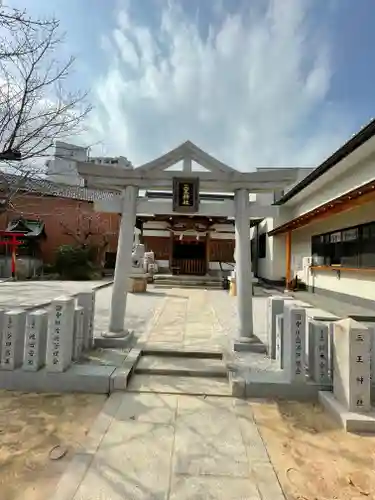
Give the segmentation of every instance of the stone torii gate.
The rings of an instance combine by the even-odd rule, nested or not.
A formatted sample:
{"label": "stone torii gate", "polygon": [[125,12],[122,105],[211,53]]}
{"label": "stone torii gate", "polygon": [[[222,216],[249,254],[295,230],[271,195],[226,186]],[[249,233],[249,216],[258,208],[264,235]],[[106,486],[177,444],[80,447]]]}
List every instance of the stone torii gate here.
{"label": "stone torii gate", "polygon": [[[124,326],[126,306],[128,277],[130,273],[134,228],[137,214],[185,214],[213,217],[211,216],[235,217],[235,233],[237,296],[239,323],[238,337],[235,342],[240,350],[252,347],[258,340],[253,333],[252,284],[250,232],[250,219],[277,216],[278,208],[270,205],[266,206],[256,202],[250,202],[250,193],[271,193],[283,189],[297,180],[298,169],[285,169],[261,170],[248,173],[240,172],[214,158],[189,141],[173,150],[150,162],[138,167],[77,162],[78,173],[87,181],[87,187],[118,191],[111,199],[96,202],[94,207],[96,211],[115,213],[121,213],[121,220],[112,295],[109,331],[115,334],[126,333]],[[169,200],[148,199],[144,196],[139,196],[139,189],[163,189],[175,192],[179,181],[184,182],[185,189],[192,195],[184,196],[188,203]],[[234,200],[226,200],[218,202],[199,200],[199,192],[234,193]],[[171,170],[169,168],[182,161],[182,170]],[[199,164],[203,169],[193,171],[193,162]]]}

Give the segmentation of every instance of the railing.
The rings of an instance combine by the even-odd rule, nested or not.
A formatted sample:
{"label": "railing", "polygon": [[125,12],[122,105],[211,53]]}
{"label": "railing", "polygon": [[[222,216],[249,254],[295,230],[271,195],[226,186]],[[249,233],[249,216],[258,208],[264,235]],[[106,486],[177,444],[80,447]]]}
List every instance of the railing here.
{"label": "railing", "polygon": [[172,274],[189,275],[206,275],[206,261],[203,259],[172,259]]}

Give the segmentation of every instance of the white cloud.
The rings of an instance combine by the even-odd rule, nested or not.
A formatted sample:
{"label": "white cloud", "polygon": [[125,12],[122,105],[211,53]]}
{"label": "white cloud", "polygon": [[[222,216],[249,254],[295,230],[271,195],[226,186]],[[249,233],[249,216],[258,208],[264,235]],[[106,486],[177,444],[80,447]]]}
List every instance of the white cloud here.
{"label": "white cloud", "polygon": [[[304,0],[270,0],[267,11],[260,12],[253,7],[256,2],[243,2],[248,10],[230,14],[220,9],[216,10],[213,24],[209,26],[207,39],[202,37],[196,19],[188,17],[176,2],[164,3],[159,26],[151,28],[133,18],[128,7],[118,13],[117,25],[102,43],[110,62],[106,73],[100,76],[94,86],[96,111],[91,118],[91,141],[102,140],[107,154],[124,154],[136,165],[160,155],[188,139],[236,168],[251,170],[254,166],[295,165],[314,165],[343,141],[348,133],[343,117],[332,104],[328,106],[332,62],[329,56],[329,47],[321,33],[315,33],[309,29],[309,2]],[[221,23],[216,22],[221,11]]]}

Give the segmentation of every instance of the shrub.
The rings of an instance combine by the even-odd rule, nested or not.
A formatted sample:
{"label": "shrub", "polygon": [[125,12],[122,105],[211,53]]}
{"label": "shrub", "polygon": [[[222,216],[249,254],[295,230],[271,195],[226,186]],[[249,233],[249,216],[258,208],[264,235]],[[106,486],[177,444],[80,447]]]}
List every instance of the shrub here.
{"label": "shrub", "polygon": [[90,280],[94,266],[91,260],[93,253],[92,249],[88,247],[64,245],[57,250],[55,266],[54,265],[56,271],[62,279],[79,280]]}

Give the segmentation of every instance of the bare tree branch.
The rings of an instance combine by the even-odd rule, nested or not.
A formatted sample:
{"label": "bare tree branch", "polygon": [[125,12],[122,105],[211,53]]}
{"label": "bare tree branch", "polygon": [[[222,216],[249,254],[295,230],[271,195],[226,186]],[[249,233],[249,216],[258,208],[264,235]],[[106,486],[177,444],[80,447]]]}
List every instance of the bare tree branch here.
{"label": "bare tree branch", "polygon": [[18,40],[16,36],[9,40],[9,33],[15,36],[20,29],[25,27],[36,32],[38,29],[48,27],[54,25],[59,26],[59,22],[55,19],[33,19],[27,15],[26,10],[22,10],[11,8],[0,4],[0,32],[6,33],[2,36],[0,36],[0,59],[3,60],[4,58],[21,56],[27,54],[30,50],[27,43],[25,39]]}
{"label": "bare tree branch", "polygon": [[[67,81],[75,62],[73,56],[65,61],[58,61],[57,52],[63,41],[59,28],[59,22],[55,19],[31,19],[26,12],[0,6],[0,151],[20,151],[22,158],[22,164],[9,161],[0,163],[0,173],[14,171],[20,175],[20,185],[24,184],[24,180],[37,173],[38,169],[29,165],[33,163],[41,166],[41,159],[49,154],[55,141],[71,137],[82,130],[82,124],[92,107],[87,102],[87,93],[79,91],[66,90]],[[10,189],[0,177],[0,190],[6,189],[10,196]]]}

